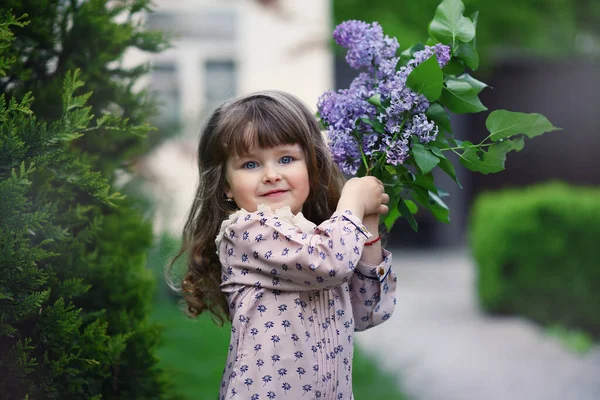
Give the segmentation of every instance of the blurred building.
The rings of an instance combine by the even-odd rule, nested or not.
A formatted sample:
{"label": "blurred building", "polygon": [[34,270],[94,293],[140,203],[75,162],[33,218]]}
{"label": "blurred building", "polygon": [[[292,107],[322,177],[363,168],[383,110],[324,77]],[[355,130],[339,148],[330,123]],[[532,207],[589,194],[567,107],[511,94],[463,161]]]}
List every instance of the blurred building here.
{"label": "blurred building", "polygon": [[147,15],[148,28],[161,30],[172,35],[172,47],[157,55],[132,53],[126,62],[136,64],[149,60],[153,68],[151,74],[140,84],[157,91],[160,107],[153,123],[163,132],[177,131],[176,139],[170,140],[144,161],[140,167],[141,173],[150,181],[158,204],[155,227],[157,231],[168,230],[174,233],[180,232],[185,214],[192,200],[196,182],[195,149],[202,124],[207,115],[220,103],[233,96],[269,89],[285,90],[296,95],[315,111],[318,97],[325,91],[333,88],[333,60],[330,48],[331,18],[330,2],[320,0],[154,0],[154,12]]}

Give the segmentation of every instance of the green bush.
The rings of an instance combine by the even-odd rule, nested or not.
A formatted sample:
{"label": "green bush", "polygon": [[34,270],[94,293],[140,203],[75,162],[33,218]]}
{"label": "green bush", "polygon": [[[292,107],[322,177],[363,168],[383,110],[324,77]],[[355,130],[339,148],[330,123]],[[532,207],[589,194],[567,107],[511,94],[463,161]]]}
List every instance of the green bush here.
{"label": "green bush", "polygon": [[[112,19],[116,11],[140,12],[141,1],[132,1],[109,8],[106,1],[10,1],[0,2],[0,398],[5,399],[162,399],[170,397],[169,386],[154,354],[160,335],[160,328],[148,319],[154,285],[152,275],[146,268],[146,255],[152,239],[151,224],[142,218],[134,201],[114,191],[111,186],[116,168],[142,147],[143,133],[149,129],[131,116],[141,115],[146,106],[140,102],[121,109],[126,114],[106,112],[120,108],[123,93],[134,99],[129,82],[118,81],[106,68],[122,51],[114,39],[115,31],[124,30],[144,44],[129,21],[118,26]],[[85,75],[95,77],[90,82],[104,82],[121,93],[95,97],[77,70],[69,71],[63,68],[80,65],[87,67]],[[31,16],[14,20],[10,6],[18,16],[27,10]],[[93,37],[98,47],[86,47],[87,36]],[[32,102],[32,91],[38,97]]]}
{"label": "green bush", "polygon": [[476,200],[470,220],[470,244],[478,272],[478,292],[481,305],[486,310],[493,313],[513,313],[523,315],[544,325],[559,324],[569,327],[581,329],[600,339],[600,260],[598,243],[600,239],[600,190],[596,188],[575,187],[559,183],[548,183],[524,189],[515,189],[485,193]]}

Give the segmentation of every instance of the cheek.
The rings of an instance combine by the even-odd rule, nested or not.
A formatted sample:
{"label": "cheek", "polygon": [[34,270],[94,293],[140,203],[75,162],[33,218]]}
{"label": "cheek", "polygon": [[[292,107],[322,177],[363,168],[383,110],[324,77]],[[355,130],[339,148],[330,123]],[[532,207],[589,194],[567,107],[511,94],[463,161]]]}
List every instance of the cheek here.
{"label": "cheek", "polygon": [[229,184],[229,188],[230,192],[237,196],[243,196],[253,191],[253,186],[254,188],[252,177],[245,174],[233,174],[228,180]]}
{"label": "cheek", "polygon": [[311,183],[309,177],[308,171],[305,168],[304,170],[300,177],[299,181],[303,187],[306,195],[307,197],[310,192]]}

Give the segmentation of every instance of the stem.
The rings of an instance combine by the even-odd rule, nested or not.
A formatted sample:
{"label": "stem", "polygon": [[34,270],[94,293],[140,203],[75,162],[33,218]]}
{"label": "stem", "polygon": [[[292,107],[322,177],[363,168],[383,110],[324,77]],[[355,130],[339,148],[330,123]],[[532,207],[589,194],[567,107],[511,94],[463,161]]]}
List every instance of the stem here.
{"label": "stem", "polygon": [[363,151],[362,146],[361,144],[359,147],[361,154],[361,158],[366,169],[366,175],[369,176],[370,174],[370,169],[366,159],[366,157]]}
{"label": "stem", "polygon": [[463,155],[459,153],[455,150],[452,150],[455,154],[459,156],[460,158],[465,159]]}
{"label": "stem", "polygon": [[[462,147],[450,147],[448,148],[439,149],[440,151],[444,151],[451,150],[455,152],[455,150],[465,149]],[[472,147],[478,148],[491,146],[491,145],[495,143],[489,143],[485,144],[479,143],[481,144],[475,145]]]}
{"label": "stem", "polygon": [[371,171],[367,162],[366,157],[363,150],[361,139],[356,131],[354,135],[354,136],[357,141],[358,147],[361,155],[361,159],[366,170],[366,176],[370,175],[370,171]]}

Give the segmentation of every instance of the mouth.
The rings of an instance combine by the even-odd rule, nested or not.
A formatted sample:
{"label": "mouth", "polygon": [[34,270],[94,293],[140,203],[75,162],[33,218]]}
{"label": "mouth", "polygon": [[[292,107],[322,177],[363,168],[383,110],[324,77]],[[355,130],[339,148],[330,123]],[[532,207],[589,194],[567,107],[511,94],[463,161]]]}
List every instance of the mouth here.
{"label": "mouth", "polygon": [[273,190],[263,194],[262,197],[276,197],[283,194],[287,192],[286,190]]}

